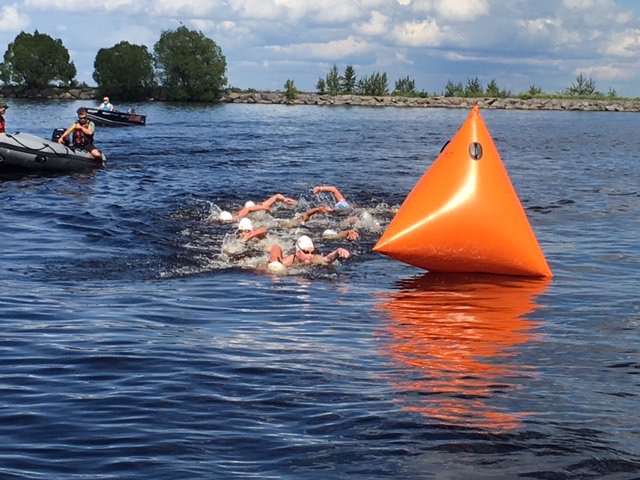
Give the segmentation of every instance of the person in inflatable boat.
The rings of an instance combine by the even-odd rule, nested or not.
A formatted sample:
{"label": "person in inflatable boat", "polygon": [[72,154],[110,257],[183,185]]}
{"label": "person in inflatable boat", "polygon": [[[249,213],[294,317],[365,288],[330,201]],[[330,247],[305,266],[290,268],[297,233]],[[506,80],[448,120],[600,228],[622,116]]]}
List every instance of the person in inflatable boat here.
{"label": "person in inflatable boat", "polygon": [[93,145],[95,127],[94,123],[87,118],[87,110],[82,107],[77,110],[78,120],[61,135],[58,140],[58,143],[63,144],[65,139],[68,135],[72,134],[72,142],[74,147],[90,152],[93,156],[95,158],[102,161],[103,159],[101,152]]}
{"label": "person in inflatable boat", "polygon": [[5,133],[6,129],[6,122],[4,117],[6,110],[6,109],[10,107],[5,103],[0,103],[0,133]]}

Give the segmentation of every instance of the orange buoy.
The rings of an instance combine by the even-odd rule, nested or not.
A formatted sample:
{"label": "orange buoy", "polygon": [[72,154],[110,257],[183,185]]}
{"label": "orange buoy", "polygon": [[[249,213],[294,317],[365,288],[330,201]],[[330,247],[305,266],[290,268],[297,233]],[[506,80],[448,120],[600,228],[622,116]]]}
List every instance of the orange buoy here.
{"label": "orange buoy", "polygon": [[551,272],[487,128],[480,114],[478,106],[474,106],[465,122],[409,194],[373,250],[408,264],[434,272],[470,272],[503,274],[507,275],[552,277]]}

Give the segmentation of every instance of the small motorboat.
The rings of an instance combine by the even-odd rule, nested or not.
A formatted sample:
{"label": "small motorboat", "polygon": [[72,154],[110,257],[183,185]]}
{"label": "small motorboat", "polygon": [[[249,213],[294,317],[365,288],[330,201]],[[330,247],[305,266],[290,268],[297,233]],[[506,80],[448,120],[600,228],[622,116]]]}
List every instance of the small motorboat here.
{"label": "small motorboat", "polygon": [[18,132],[13,134],[5,133],[0,133],[0,173],[21,172],[70,172],[101,168],[105,166],[106,159],[103,153],[102,159],[95,159],[90,152],[72,147],[67,144],[59,144],[57,140],[65,130],[61,128],[54,130],[51,140],[47,140],[31,134]]}
{"label": "small motorboat", "polygon": [[94,108],[86,108],[88,118],[96,124],[104,126],[144,126],[146,123],[146,115],[137,114],[134,109],[126,112],[114,111],[110,111]]}

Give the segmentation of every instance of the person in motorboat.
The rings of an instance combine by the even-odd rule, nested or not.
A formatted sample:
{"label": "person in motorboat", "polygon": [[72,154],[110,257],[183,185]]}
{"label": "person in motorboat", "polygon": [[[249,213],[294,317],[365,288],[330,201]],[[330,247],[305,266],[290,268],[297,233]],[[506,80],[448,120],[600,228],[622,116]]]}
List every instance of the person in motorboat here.
{"label": "person in motorboat", "polygon": [[110,101],[109,97],[105,96],[103,99],[102,103],[96,108],[99,110],[110,111],[114,111],[114,108]]}
{"label": "person in motorboat", "polygon": [[267,270],[273,272],[279,272],[284,270],[288,267],[308,265],[329,265],[339,258],[350,258],[350,252],[344,248],[340,247],[325,256],[316,252],[312,239],[306,235],[302,235],[296,240],[294,253],[284,256],[282,248],[279,244],[274,244],[271,248],[268,262],[259,267],[260,270]]}
{"label": "person in motorboat", "polygon": [[6,122],[4,116],[4,115],[6,111],[9,107],[8,105],[4,103],[0,103],[0,133],[5,133],[6,129]]}
{"label": "person in motorboat", "polygon": [[95,146],[93,143],[95,128],[94,123],[87,118],[87,110],[82,107],[77,110],[78,120],[63,133],[58,139],[58,143],[64,144],[67,136],[72,135],[72,144],[74,147],[82,149],[91,153],[95,159],[104,161],[102,154]]}

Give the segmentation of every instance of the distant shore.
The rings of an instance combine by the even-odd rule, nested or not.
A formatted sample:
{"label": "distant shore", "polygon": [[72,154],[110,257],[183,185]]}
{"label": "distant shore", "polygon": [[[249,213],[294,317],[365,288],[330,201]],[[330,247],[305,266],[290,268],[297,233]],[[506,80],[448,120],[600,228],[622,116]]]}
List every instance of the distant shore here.
{"label": "distant shore", "polygon": [[[419,97],[341,95],[333,96],[314,93],[298,93],[293,101],[288,101],[284,93],[276,92],[232,92],[221,95],[219,103],[272,104],[372,107],[421,108],[460,108],[465,109],[477,104],[482,109],[582,111],[640,112],[640,99],[607,99],[603,100],[544,98],[522,99],[514,97],[505,98],[483,97],[474,98],[437,96]],[[99,101],[99,97],[94,88],[77,88],[73,89],[42,92],[26,95],[19,95],[20,98],[43,99],[57,99]],[[5,92],[5,98],[13,97]]]}
{"label": "distant shore", "polygon": [[599,111],[622,112],[640,112],[640,100],[618,99],[597,100],[583,99],[571,99],[539,98],[529,99],[481,97],[477,98],[433,96],[424,98],[418,97],[341,95],[334,96],[311,93],[299,93],[294,101],[288,102],[283,93],[258,93],[229,93],[222,96],[220,103],[279,104],[342,106],[417,108],[469,108],[476,104],[482,109],[556,110],[561,111]]}

